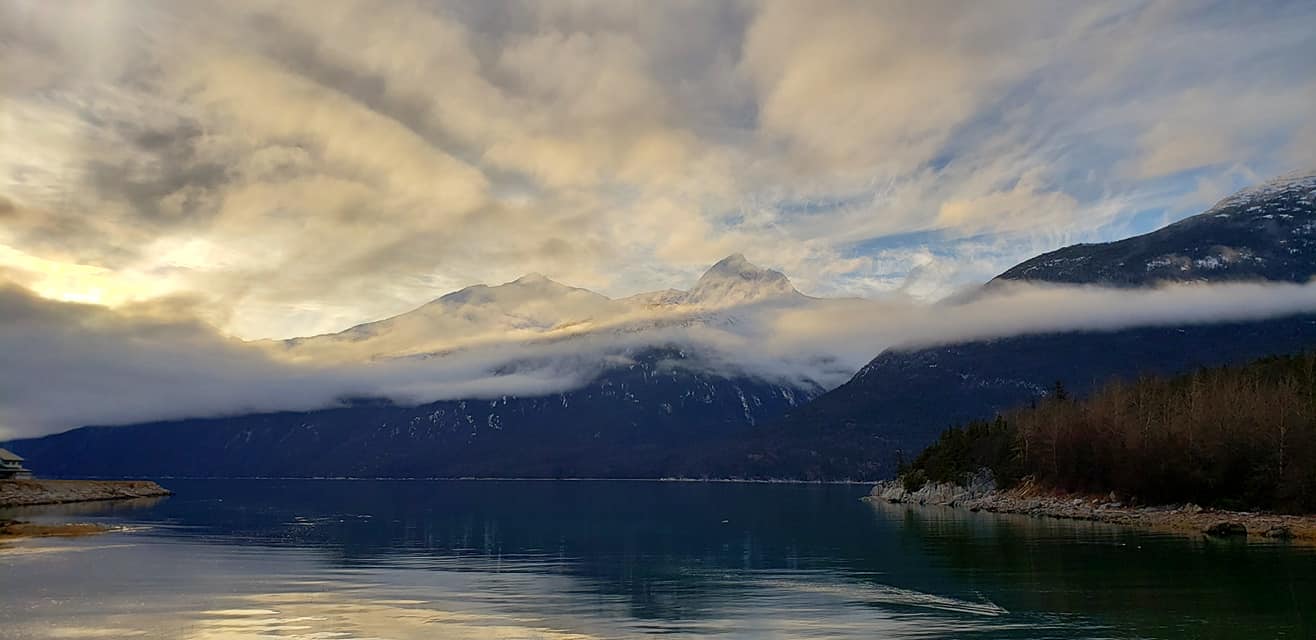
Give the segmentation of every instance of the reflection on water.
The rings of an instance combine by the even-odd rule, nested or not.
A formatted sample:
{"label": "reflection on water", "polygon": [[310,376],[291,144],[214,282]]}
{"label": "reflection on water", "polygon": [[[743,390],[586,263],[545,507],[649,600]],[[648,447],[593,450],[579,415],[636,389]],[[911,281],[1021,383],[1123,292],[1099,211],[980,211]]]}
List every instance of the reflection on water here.
{"label": "reflection on water", "polygon": [[442,637],[457,640],[486,640],[492,638],[537,638],[563,640],[591,638],[595,636],[543,628],[540,619],[446,611],[433,608],[423,601],[407,600],[373,600],[365,593],[335,589],[314,591],[252,595],[233,598],[232,606],[245,608],[216,609],[200,612],[198,624],[186,637],[198,640],[229,640],[285,637],[416,638],[442,631]]}
{"label": "reflection on water", "polygon": [[1136,630],[1138,637],[1207,638],[1316,637],[1316,550],[1279,543],[1229,541],[1179,534],[1152,534],[1106,524],[968,513],[944,507],[919,508],[875,503],[873,508],[898,521],[918,552],[940,561],[955,580],[976,585],[1002,602],[1044,611],[1082,613],[1126,630]]}
{"label": "reflection on water", "polygon": [[15,519],[33,521],[56,520],[66,521],[79,515],[105,516],[149,509],[156,506],[167,498],[158,496],[109,501],[98,501],[78,502],[55,505],[40,505],[0,509],[0,516]]}
{"label": "reflection on water", "polygon": [[[863,487],[620,482],[172,481],[174,498],[135,509],[80,507],[74,517],[132,526],[132,531],[89,539],[30,541],[0,554],[0,638],[617,638],[651,634],[736,638],[899,638],[1312,637],[1316,602],[1316,553],[1284,545],[1230,544],[1142,533],[1110,526],[862,503]],[[45,510],[32,517],[57,517],[61,510]]]}

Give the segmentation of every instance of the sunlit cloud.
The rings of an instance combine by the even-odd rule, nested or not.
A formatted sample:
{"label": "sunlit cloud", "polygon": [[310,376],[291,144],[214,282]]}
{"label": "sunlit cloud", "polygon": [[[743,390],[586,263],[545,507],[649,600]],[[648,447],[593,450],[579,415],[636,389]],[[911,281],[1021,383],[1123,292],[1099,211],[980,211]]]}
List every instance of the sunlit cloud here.
{"label": "sunlit cloud", "polygon": [[491,3],[235,2],[50,3],[21,0],[0,6],[0,266],[48,298],[118,305],[156,296],[188,295],[225,332],[249,339],[325,332],[399,313],[460,286],[539,272],[615,296],[681,285],[714,260],[737,250],[771,256],[808,293],[834,295],[908,294],[937,298],[1043,249],[1148,230],[1149,221],[1183,218],[1239,186],[1312,164],[1315,40],[1309,3],[1055,5],[878,5],[857,2]]}

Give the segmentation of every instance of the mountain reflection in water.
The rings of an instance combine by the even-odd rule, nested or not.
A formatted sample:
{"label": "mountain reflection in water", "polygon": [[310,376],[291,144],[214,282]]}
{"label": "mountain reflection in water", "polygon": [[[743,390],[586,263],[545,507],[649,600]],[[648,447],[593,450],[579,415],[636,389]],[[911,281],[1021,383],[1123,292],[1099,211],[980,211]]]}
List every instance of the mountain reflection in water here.
{"label": "mountain reflection in water", "polygon": [[[1301,546],[1221,543],[1106,526],[859,502],[865,486],[631,482],[171,480],[176,496],[153,504],[78,506],[71,517],[128,526],[127,531],[87,539],[28,541],[0,553],[0,638],[617,638],[659,633],[681,637],[778,638],[1096,637],[1203,638],[1310,637],[1313,622],[1305,619],[1316,607],[1316,555]],[[70,510],[25,511],[24,518],[61,518]]]}

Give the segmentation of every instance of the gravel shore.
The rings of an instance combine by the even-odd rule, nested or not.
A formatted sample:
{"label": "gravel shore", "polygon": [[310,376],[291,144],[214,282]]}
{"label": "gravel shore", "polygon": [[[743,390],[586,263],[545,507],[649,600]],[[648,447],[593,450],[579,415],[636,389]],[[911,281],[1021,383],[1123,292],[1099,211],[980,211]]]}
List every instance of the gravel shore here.
{"label": "gravel shore", "polygon": [[172,492],[151,481],[51,480],[2,480],[0,484],[0,508],[108,500],[114,500],[172,495]]}
{"label": "gravel shore", "polygon": [[950,506],[975,511],[1100,522],[1219,537],[1236,537],[1316,543],[1316,515],[1303,516],[1205,509],[1195,504],[1143,506],[1125,504],[1114,495],[1100,496],[1067,494],[1041,488],[1026,482],[1010,490],[998,490],[987,473],[967,478],[964,484],[928,483],[915,492],[907,492],[899,481],[887,481],[876,484],[867,499],[894,503]]}
{"label": "gravel shore", "polygon": [[21,521],[7,520],[0,519],[0,546],[7,542],[25,538],[42,537],[76,537],[99,534],[111,530],[104,525],[90,523],[40,524]]}

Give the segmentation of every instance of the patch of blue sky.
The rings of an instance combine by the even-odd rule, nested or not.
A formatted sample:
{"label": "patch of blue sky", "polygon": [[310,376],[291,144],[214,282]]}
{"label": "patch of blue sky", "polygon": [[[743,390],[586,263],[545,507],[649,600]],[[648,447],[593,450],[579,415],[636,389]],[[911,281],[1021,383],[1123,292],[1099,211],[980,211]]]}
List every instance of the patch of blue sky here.
{"label": "patch of blue sky", "polygon": [[957,238],[942,230],[938,229],[891,234],[875,237],[851,244],[840,253],[845,258],[874,256],[884,252],[917,248],[924,248],[935,254],[950,255],[954,253],[953,246],[957,244],[982,239],[982,235],[971,238]]}
{"label": "patch of blue sky", "polygon": [[778,201],[774,207],[779,213],[791,216],[803,216],[823,214],[868,206],[876,196],[876,191],[865,191],[859,193],[802,199],[790,199]]}
{"label": "patch of blue sky", "polygon": [[1161,207],[1143,210],[1135,213],[1122,220],[1116,221],[1100,230],[1100,236],[1119,239],[1148,233],[1166,225],[1174,220],[1166,208]]}

